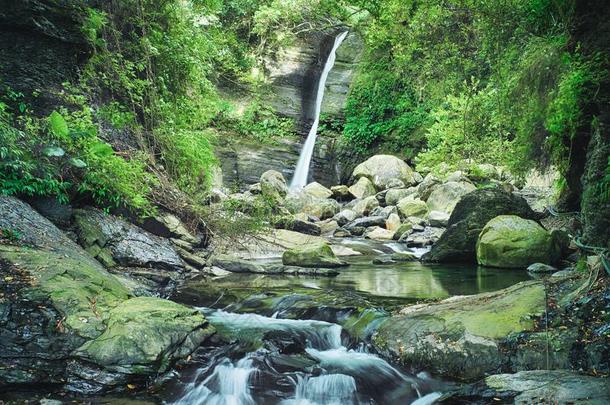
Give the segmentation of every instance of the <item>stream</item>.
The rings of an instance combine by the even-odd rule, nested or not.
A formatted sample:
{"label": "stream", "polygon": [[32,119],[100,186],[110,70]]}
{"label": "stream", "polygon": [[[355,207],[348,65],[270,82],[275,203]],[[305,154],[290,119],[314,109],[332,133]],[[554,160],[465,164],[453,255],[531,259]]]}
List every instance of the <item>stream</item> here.
{"label": "stream", "polygon": [[[218,330],[218,339],[195,353],[187,366],[173,375],[161,394],[165,403],[178,405],[205,404],[223,405],[238,404],[320,405],[325,404],[431,404],[451,383],[433,378],[423,370],[405,370],[387,362],[371,350],[368,341],[377,321],[382,320],[390,311],[410,303],[497,290],[527,279],[527,274],[521,271],[486,269],[463,265],[424,265],[418,262],[372,265],[372,259],[391,255],[395,251],[408,251],[397,244],[353,239],[342,242],[363,254],[347,258],[351,265],[334,278],[327,277],[232,274],[212,280],[193,279],[181,288],[172,299],[197,307]],[[270,257],[267,262],[279,261]]]}

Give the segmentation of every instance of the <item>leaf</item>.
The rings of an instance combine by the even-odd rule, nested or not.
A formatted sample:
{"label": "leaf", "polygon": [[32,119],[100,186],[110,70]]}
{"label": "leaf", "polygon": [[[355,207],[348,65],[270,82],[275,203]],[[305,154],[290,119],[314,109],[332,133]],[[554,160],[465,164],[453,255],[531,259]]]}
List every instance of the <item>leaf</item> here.
{"label": "leaf", "polygon": [[110,156],[114,154],[112,147],[108,144],[104,142],[97,142],[93,144],[92,144],[89,150],[90,152],[91,153],[99,157],[106,157]]}
{"label": "leaf", "polygon": [[60,147],[49,146],[45,148],[44,147],[43,152],[44,154],[49,157],[61,157],[65,155],[65,151]]}
{"label": "leaf", "polygon": [[87,163],[82,160],[78,158],[72,158],[69,160],[69,164],[77,168],[83,168],[87,167]]}
{"label": "leaf", "polygon": [[59,138],[67,138],[69,135],[69,129],[67,123],[61,114],[54,110],[48,118],[51,133]]}

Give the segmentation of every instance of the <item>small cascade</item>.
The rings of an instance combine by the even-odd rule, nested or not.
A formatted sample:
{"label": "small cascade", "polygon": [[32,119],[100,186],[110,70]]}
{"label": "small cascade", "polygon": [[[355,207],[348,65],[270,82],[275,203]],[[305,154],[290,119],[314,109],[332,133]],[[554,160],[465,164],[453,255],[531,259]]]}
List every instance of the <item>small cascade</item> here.
{"label": "small cascade", "polygon": [[202,382],[197,384],[199,375],[196,376],[195,381],[188,385],[185,395],[179,400],[174,405],[246,405],[256,404],[250,393],[249,381],[250,377],[257,371],[253,366],[253,362],[248,356],[238,361],[235,365],[227,358],[224,358],[214,369],[213,373]]}
{"label": "small cascade", "polygon": [[[368,352],[363,344],[354,351],[344,346],[341,339],[342,329],[340,325],[323,321],[283,319],[252,314],[237,314],[224,311],[201,308],[212,325],[223,333],[260,342],[261,337],[270,332],[279,331],[306,341],[305,351],[323,372],[314,376],[304,370],[284,377],[293,384],[292,390],[286,392],[283,400],[275,403],[286,405],[345,405],[362,403],[374,399],[416,399],[420,396],[419,379],[404,374],[376,355]],[[265,368],[269,363],[269,349],[263,349],[250,353],[235,363],[225,356],[211,365],[198,370],[193,380],[184,387],[184,394],[174,405],[201,404],[223,405],[266,403],[259,395],[264,384],[273,384],[269,379],[278,372],[272,368]],[[434,396],[428,396],[422,403],[432,403]]]}
{"label": "small cascade", "polygon": [[356,381],[353,377],[342,374],[327,374],[314,377],[299,378],[296,389],[296,394],[294,399],[283,401],[281,405],[315,405],[319,404],[332,405],[342,405],[346,404],[357,403],[357,390]]}
{"label": "small cascade", "polygon": [[302,189],[307,183],[310,166],[316,140],[322,103],[324,95],[326,82],[329,74],[334,65],[336,58],[336,51],[347,35],[348,30],[339,34],[335,39],[333,47],[329,54],[319,80],[316,97],[314,114],[315,118],[300,154],[299,158],[291,184],[290,189],[296,191]]}

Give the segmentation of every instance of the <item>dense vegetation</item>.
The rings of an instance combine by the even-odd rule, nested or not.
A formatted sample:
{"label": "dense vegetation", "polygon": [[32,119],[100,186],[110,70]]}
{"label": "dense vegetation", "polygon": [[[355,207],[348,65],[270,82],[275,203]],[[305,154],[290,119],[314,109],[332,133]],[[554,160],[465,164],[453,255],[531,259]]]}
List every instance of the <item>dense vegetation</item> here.
{"label": "dense vegetation", "polygon": [[[0,104],[0,189],[9,194],[55,195],[62,199],[91,198],[101,206],[127,205],[139,210],[150,210],[156,191],[171,182],[191,197],[201,197],[209,187],[215,159],[211,145],[218,133],[261,140],[294,134],[293,122],[274,113],[266,101],[268,90],[261,65],[264,55],[291,42],[297,36],[346,25],[360,32],[366,42],[366,52],[348,99],[344,121],[326,123],[349,140],[350,147],[364,154],[377,150],[390,150],[417,165],[420,171],[456,169],[478,161],[499,164],[522,176],[534,167],[556,166],[564,175],[569,171],[575,143],[597,127],[597,113],[589,106],[604,103],[605,92],[598,90],[607,84],[608,55],[583,46],[577,35],[576,2],[568,0],[375,0],[255,0],[178,1],[127,0],[105,2],[97,8],[83,7],[80,11],[80,30],[88,45],[89,58],[76,77],[56,94],[61,101],[49,115],[36,111],[35,94],[23,94],[4,87]],[[222,96],[218,89],[231,87],[248,103],[239,113],[231,99]],[[130,141],[125,146],[112,141],[107,133],[126,130]],[[607,194],[607,183],[599,185]]]}

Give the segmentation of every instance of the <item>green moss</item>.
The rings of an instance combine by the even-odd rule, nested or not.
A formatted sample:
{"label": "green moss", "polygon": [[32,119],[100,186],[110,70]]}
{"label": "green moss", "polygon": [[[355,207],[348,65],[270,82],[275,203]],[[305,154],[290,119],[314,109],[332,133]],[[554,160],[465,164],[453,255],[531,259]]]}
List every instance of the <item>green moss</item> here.
{"label": "green moss", "polygon": [[128,289],[94,261],[85,257],[69,256],[54,252],[22,247],[0,245],[0,257],[29,272],[32,278],[32,286],[25,294],[36,302],[46,298],[50,300],[57,309],[65,318],[63,325],[73,330],[82,337],[92,338],[98,336],[104,328],[103,322],[107,319],[110,311],[130,296]]}
{"label": "green moss", "polygon": [[124,301],[109,313],[106,331],[95,339],[84,344],[75,353],[102,366],[128,368],[132,374],[144,374],[157,371],[161,372],[166,371],[173,359],[187,355],[191,352],[206,338],[214,333],[214,328],[209,325],[203,315],[198,311],[167,300],[150,297],[139,297]]}

